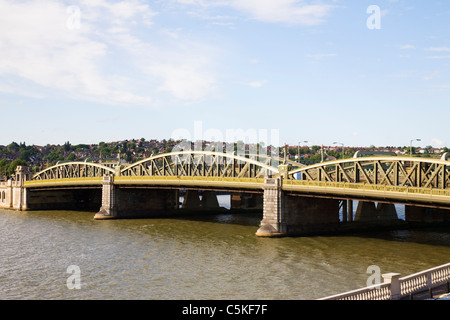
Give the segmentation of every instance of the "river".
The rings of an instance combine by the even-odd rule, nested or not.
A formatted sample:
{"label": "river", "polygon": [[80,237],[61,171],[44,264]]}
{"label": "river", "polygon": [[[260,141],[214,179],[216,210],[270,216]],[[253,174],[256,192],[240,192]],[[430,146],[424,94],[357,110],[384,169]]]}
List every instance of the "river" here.
{"label": "river", "polygon": [[[406,230],[360,235],[324,236],[268,239],[254,236],[262,215],[248,214],[203,216],[173,219],[94,220],[92,212],[46,211],[23,212],[0,210],[0,300],[21,299],[172,299],[218,300],[237,299],[304,300],[315,299],[367,286],[368,266],[377,266],[381,273],[398,272],[404,276],[450,262],[450,233],[442,231]],[[69,266],[78,268],[79,289],[70,289],[73,275]]]}

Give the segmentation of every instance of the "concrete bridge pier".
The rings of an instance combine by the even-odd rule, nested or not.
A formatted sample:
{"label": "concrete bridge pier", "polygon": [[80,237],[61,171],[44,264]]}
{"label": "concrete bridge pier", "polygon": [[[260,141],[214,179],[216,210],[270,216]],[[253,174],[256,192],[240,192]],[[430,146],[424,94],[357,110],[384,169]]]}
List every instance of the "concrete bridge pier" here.
{"label": "concrete bridge pier", "polygon": [[206,190],[202,191],[196,190],[187,190],[184,196],[182,205],[182,209],[198,212],[203,210],[204,211],[216,211],[220,209],[220,207],[217,196],[216,191],[212,191]]}
{"label": "concrete bridge pier", "polygon": [[429,208],[425,207],[406,205],[405,208],[405,218],[406,222],[417,223],[424,223],[445,222],[450,222],[450,209]]}
{"label": "concrete bridge pier", "polygon": [[296,235],[305,235],[330,232],[338,229],[339,223],[339,200],[323,198],[306,197],[288,194],[282,190],[282,178],[273,179],[266,178],[264,188],[264,199],[263,218],[255,235],[262,237],[274,237]]}
{"label": "concrete bridge pier", "polygon": [[113,219],[118,217],[117,206],[116,195],[114,183],[114,176],[103,176],[102,193],[102,205],[99,212],[95,214],[94,219],[100,220],[107,219]]}
{"label": "concrete bridge pier", "polygon": [[376,220],[377,212],[376,207],[374,202],[366,201],[359,201],[358,204],[355,215],[355,221],[372,221]]}
{"label": "concrete bridge pier", "polygon": [[104,176],[102,188],[102,205],[98,213],[95,214],[94,219],[103,220],[103,219],[134,218],[142,218],[165,217],[172,215],[179,210],[178,205],[178,190],[164,189],[144,188],[137,186],[122,186],[114,184],[114,176]]}
{"label": "concrete bridge pier", "polygon": [[200,195],[198,191],[199,190],[187,190],[184,196],[182,207],[184,209],[198,209],[200,206],[201,202]]}
{"label": "concrete bridge pier", "polygon": [[260,228],[257,230],[256,235],[262,237],[273,237],[287,235],[286,216],[282,201],[283,194],[282,189],[282,182],[281,178],[277,179],[266,178],[264,185],[263,208],[263,218],[260,224]]}
{"label": "concrete bridge pier", "polygon": [[395,206],[394,204],[382,203],[377,203],[377,206],[374,202],[366,201],[359,201],[357,209],[355,215],[355,221],[367,222],[384,221],[392,220],[393,221],[398,220],[398,217]]}
{"label": "concrete bridge pier", "polygon": [[202,209],[211,210],[216,210],[220,208],[216,193],[215,191],[203,191],[202,196],[201,203],[201,207]]}
{"label": "concrete bridge pier", "polygon": [[231,209],[234,210],[262,210],[263,208],[263,198],[261,194],[257,193],[248,193],[238,192],[234,192],[230,194],[231,200]]}
{"label": "concrete bridge pier", "polygon": [[398,220],[398,217],[396,209],[394,204],[382,203],[378,203],[377,206],[377,210],[378,214],[377,216],[379,220]]}

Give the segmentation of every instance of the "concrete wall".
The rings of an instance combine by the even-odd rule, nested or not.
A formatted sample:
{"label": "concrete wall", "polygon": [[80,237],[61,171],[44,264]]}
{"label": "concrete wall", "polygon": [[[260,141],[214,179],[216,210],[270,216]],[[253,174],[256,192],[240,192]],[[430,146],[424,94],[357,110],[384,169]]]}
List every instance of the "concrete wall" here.
{"label": "concrete wall", "polygon": [[141,218],[167,216],[171,214],[177,210],[179,203],[177,190],[165,189],[152,189],[140,188],[137,186],[133,186],[122,187],[114,185],[114,177],[110,176],[105,176],[103,180],[101,209],[94,217],[96,219],[109,219],[132,218]]}
{"label": "concrete wall", "polygon": [[357,209],[355,215],[355,221],[366,222],[387,221],[398,220],[398,216],[394,204],[381,203],[375,204],[374,202],[364,201],[359,201]]}
{"label": "concrete wall", "polygon": [[177,195],[175,190],[161,189],[147,189],[125,188],[116,188],[116,195],[117,203],[116,207],[117,213],[117,217],[151,217],[166,216],[174,212],[177,208],[178,202],[176,198]]}
{"label": "concrete wall", "polygon": [[307,234],[327,232],[337,230],[339,223],[339,200],[320,198],[314,198],[295,196],[283,195],[282,203],[283,203],[285,213],[286,229],[287,234]]}
{"label": "concrete wall", "polygon": [[107,184],[103,186],[102,195],[102,206],[99,212],[95,215],[95,219],[143,218],[162,217],[166,217],[191,213],[213,213],[226,210],[220,208],[215,191],[203,191],[200,197],[199,190],[188,190],[184,195],[184,200],[180,209],[179,189],[163,189],[143,188],[138,186],[130,187],[132,186],[125,187],[115,186],[111,184]]}
{"label": "concrete wall", "polygon": [[255,193],[234,192],[230,194],[231,198],[231,209],[234,210],[263,210],[263,194]]}
{"label": "concrete wall", "polygon": [[446,222],[450,222],[450,210],[434,208],[430,208],[415,206],[405,206],[405,219],[407,222],[418,223]]}
{"label": "concrete wall", "polygon": [[11,208],[12,206],[11,199],[12,201],[11,195],[12,197],[11,186],[11,181],[7,181],[9,182],[4,182],[0,183],[0,208]]}
{"label": "concrete wall", "polygon": [[27,191],[27,210],[70,210],[97,211],[101,206],[101,188],[96,189],[79,189],[57,190],[44,190],[36,191],[31,189]]}
{"label": "concrete wall", "polygon": [[27,210],[26,200],[27,194],[27,190],[21,187],[21,183],[19,182],[9,180],[9,181],[0,183],[0,208],[20,210]]}

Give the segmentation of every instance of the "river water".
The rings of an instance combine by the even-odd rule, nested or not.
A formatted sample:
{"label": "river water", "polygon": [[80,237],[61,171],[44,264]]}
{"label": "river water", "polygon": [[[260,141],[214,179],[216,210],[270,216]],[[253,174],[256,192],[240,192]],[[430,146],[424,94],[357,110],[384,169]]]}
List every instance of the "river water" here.
{"label": "river water", "polygon": [[[2,210],[0,214],[0,299],[199,299],[269,299],[273,300],[314,299],[364,287],[372,273],[368,272],[369,266],[377,266],[381,273],[396,272],[407,275],[450,262],[450,233],[441,231],[395,231],[364,235],[326,236],[268,239],[254,236],[262,215],[248,214],[231,215],[225,214],[174,219],[105,220],[101,221],[93,220],[93,212],[45,211],[21,212]],[[73,289],[75,275],[81,287]],[[69,266],[76,266],[79,273],[71,273]]]}

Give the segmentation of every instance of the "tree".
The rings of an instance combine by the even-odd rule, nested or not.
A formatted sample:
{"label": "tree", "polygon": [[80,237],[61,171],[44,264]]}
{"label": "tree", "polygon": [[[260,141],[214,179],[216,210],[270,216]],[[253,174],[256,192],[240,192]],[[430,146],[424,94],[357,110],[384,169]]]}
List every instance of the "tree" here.
{"label": "tree", "polygon": [[8,160],[4,159],[0,159],[0,176],[6,175],[8,173],[6,173],[9,166],[9,164]]}
{"label": "tree", "polygon": [[71,149],[71,145],[69,141],[68,141],[64,143],[64,151],[70,151]]}
{"label": "tree", "polygon": [[15,142],[13,142],[7,146],[7,151],[11,153],[14,153],[18,151],[19,149],[19,145]]}
{"label": "tree", "polygon": [[55,162],[64,160],[63,152],[62,149],[52,149],[49,154],[48,154],[43,158],[51,162]]}
{"label": "tree", "polygon": [[27,162],[23,160],[19,159],[14,159],[9,165],[7,169],[6,175],[12,175],[14,174],[17,167],[18,166],[27,166]]}
{"label": "tree", "polygon": [[406,151],[409,155],[411,151],[411,154],[415,154],[416,152],[416,147],[412,146],[414,147],[407,146],[409,147],[406,147]]}
{"label": "tree", "polygon": [[29,159],[31,155],[31,151],[25,149],[20,151],[19,159],[23,160],[24,161],[28,161],[31,159]]}
{"label": "tree", "polygon": [[320,147],[322,146],[315,145],[311,147],[312,152],[315,153],[322,148]]}
{"label": "tree", "polygon": [[75,161],[76,159],[76,157],[74,153],[70,153],[66,158],[66,161]]}

